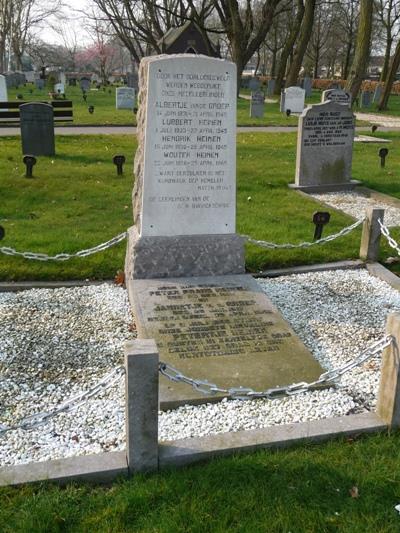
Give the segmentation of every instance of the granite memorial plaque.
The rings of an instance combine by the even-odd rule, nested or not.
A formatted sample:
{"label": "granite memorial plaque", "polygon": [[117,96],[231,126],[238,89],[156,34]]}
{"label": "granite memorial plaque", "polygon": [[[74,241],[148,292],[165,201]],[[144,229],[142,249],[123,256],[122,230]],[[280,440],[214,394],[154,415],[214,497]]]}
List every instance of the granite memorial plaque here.
{"label": "granite memorial plaque", "polygon": [[250,108],[250,117],[255,118],[262,118],[264,115],[265,100],[265,96],[263,91],[252,91],[251,95]]}
{"label": "granite memorial plaque", "polygon": [[322,92],[322,103],[329,101],[336,102],[345,105],[351,109],[351,93],[340,89],[329,89]]}
{"label": "granite memorial plaque", "polygon": [[296,86],[292,86],[284,90],[284,97],[283,106],[281,106],[282,113],[290,110],[291,114],[296,113],[302,113],[304,109],[305,101],[305,93],[304,89]]}
{"label": "granite memorial plaque", "polygon": [[201,55],[180,54],[147,57],[141,61],[139,77],[138,149],[135,158],[135,185],[133,193],[134,220],[135,226],[129,232],[126,271],[127,278],[236,274],[244,272],[244,259],[243,238],[235,234],[236,208],[236,68],[233,63]]}
{"label": "granite memorial plaque", "polygon": [[[226,276],[156,280],[135,280],[131,286],[133,303],[139,337],[155,339],[161,361],[168,363],[189,377],[208,380],[224,388],[244,386],[260,391],[272,387],[289,385],[294,382],[315,380],[324,371],[261,289],[257,282],[249,275]],[[172,382],[160,376],[160,399],[162,408],[169,408],[184,403],[202,403],[221,396],[206,396],[185,384]]]}
{"label": "granite memorial plaque", "polygon": [[248,86],[250,90],[254,91],[258,90],[261,84],[260,80],[256,77],[252,77],[249,81],[249,85]]}
{"label": "granite memorial plaque", "polygon": [[330,101],[314,105],[306,109],[302,114],[299,121],[298,132],[296,169],[295,188],[302,189],[309,192],[347,190],[360,183],[351,179],[353,144],[355,125],[355,120],[352,111],[342,104]]}
{"label": "granite memorial plaque", "polygon": [[90,89],[91,84],[91,80],[88,78],[83,77],[83,78],[80,79],[80,87],[82,91],[88,92]]}
{"label": "granite memorial plaque", "polygon": [[20,114],[20,122],[22,146],[22,153],[37,156],[46,156],[55,155],[54,120],[53,115],[53,106],[43,103],[26,103],[19,106]]}
{"label": "granite memorial plaque", "polygon": [[116,92],[116,109],[129,109],[133,110],[135,106],[135,89],[128,87],[117,87]]}

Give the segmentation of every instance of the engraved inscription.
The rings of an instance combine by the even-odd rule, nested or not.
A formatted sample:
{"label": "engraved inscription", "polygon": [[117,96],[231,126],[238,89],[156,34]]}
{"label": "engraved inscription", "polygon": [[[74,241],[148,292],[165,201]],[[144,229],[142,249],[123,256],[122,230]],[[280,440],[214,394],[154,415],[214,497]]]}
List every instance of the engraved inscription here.
{"label": "engraved inscription", "polygon": [[309,147],[346,146],[353,137],[354,123],[352,116],[345,115],[337,111],[331,111],[329,112],[322,112],[317,115],[305,116],[303,123],[303,147]]}

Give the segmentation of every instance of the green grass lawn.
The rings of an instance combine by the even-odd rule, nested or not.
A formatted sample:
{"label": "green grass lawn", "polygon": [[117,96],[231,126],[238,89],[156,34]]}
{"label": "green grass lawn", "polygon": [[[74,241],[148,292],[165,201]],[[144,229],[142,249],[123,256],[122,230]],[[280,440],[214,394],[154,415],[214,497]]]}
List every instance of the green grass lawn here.
{"label": "green grass lawn", "polygon": [[[58,533],[63,532],[90,533],[94,532],[105,533],[228,533],[398,533],[400,529],[400,516],[394,508],[400,501],[400,433],[396,432],[390,435],[377,435],[355,440],[351,439],[334,441],[321,445],[303,446],[281,451],[261,451],[256,453],[214,460],[208,463],[149,475],[138,475],[105,487],[94,487],[83,484],[62,487],[46,484],[16,488],[0,489],[0,530],[5,533]],[[355,486],[358,490],[358,497],[352,497],[350,491]]]}
{"label": "green grass lawn", "polygon": [[[0,138],[0,223],[6,229],[6,236],[0,245],[17,249],[54,254],[63,252],[72,253],[104,242],[128,228],[132,223],[131,193],[133,184],[132,164],[136,143],[135,136],[57,136],[57,157],[40,157],[34,169],[35,179],[25,179],[19,139],[15,137]],[[286,186],[294,180],[296,149],[296,135],[292,133],[256,133],[238,135],[237,152],[237,232],[276,243],[311,241],[313,234],[312,214],[321,208],[319,202],[303,197]],[[0,280],[93,279],[111,278],[124,264],[125,242],[109,250],[89,257],[62,262],[39,262],[0,255]],[[251,245],[247,245],[246,264],[250,272],[268,268],[357,258],[361,229],[359,228],[350,235],[323,246],[297,250],[267,250]],[[379,145],[356,143],[354,151],[354,178],[362,181],[368,186],[399,197],[400,140],[396,134],[384,134],[393,140],[386,168],[381,170],[377,154]],[[331,221],[324,234],[334,233],[353,222],[349,216],[332,210]],[[123,177],[117,177],[111,156],[122,152],[127,158]],[[388,248],[383,246],[382,258],[388,255]],[[400,238],[399,232],[393,231],[395,237]]]}

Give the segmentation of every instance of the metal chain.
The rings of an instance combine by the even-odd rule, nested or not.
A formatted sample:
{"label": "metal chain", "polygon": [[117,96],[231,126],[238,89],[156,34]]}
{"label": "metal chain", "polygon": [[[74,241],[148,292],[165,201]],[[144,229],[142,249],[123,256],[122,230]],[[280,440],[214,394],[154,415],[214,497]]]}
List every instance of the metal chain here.
{"label": "metal chain", "polygon": [[388,242],[390,246],[391,247],[397,251],[398,255],[400,255],[400,248],[397,242],[391,236],[388,227],[387,228],[379,218],[378,222],[380,226],[381,233],[384,235]]}
{"label": "metal chain", "polygon": [[361,365],[390,345],[394,340],[392,336],[388,335],[366,349],[358,356],[350,362],[338,368],[326,372],[320,375],[318,379],[310,383],[304,382],[296,383],[288,386],[272,388],[259,392],[247,387],[222,388],[206,380],[195,379],[187,377],[178,370],[164,362],[159,362],[159,370],[162,375],[172,381],[185,383],[191,386],[196,390],[204,394],[209,394],[213,395],[219,393],[227,394],[231,399],[273,398],[277,396],[298,394],[304,392],[314,389],[322,385],[335,381],[345,373],[354,368]]}
{"label": "metal chain", "polygon": [[27,252],[21,252],[9,247],[0,247],[0,253],[12,256],[19,256],[28,259],[42,261],[48,261],[52,260],[57,261],[64,261],[78,257],[85,257],[107,249],[117,244],[125,239],[128,232],[124,232],[107,241],[89,249],[85,249],[72,254],[62,253],[52,256],[43,253]]}
{"label": "metal chain", "polygon": [[328,236],[312,242],[304,242],[297,244],[286,243],[282,244],[278,244],[271,242],[259,240],[254,239],[246,235],[242,235],[249,242],[256,245],[269,249],[284,249],[307,248],[316,245],[323,244],[334,240],[340,237],[347,235],[364,222],[364,219],[360,219],[351,225],[341,230],[337,233]]}
{"label": "metal chain", "polygon": [[11,426],[0,425],[0,437],[9,431],[19,429],[27,430],[32,429],[48,421],[52,418],[63,412],[72,412],[82,405],[90,398],[99,392],[103,391],[111,387],[120,380],[121,375],[125,374],[125,367],[121,365],[117,367],[104,377],[88,390],[80,393],[70,398],[66,401],[53,409],[48,411],[35,413],[25,417],[17,423]]}

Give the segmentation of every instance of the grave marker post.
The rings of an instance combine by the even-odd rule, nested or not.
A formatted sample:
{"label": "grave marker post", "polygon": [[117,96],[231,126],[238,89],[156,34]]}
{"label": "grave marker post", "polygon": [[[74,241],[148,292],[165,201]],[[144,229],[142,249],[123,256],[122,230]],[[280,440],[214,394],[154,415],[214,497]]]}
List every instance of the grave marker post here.
{"label": "grave marker post", "polygon": [[139,339],[125,343],[125,367],[126,371],[125,386],[126,418],[126,448],[128,467],[129,472],[158,470],[158,390],[159,372],[158,368],[159,358],[156,344],[153,339]]}
{"label": "grave marker post", "polygon": [[399,352],[400,342],[400,313],[390,313],[387,320],[386,333],[393,337],[393,341],[383,352],[382,356],[381,375],[378,393],[377,408],[377,415],[390,427],[400,427],[400,356]]}
{"label": "grave marker post", "polygon": [[384,217],[384,209],[370,208],[367,209],[366,216],[363,226],[360,250],[360,259],[364,261],[375,262],[379,260],[380,242],[381,232],[378,220],[379,218],[383,223]]}

